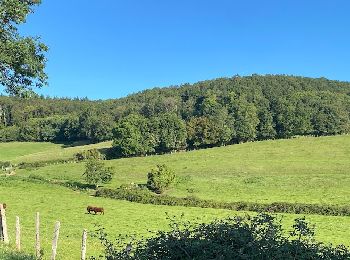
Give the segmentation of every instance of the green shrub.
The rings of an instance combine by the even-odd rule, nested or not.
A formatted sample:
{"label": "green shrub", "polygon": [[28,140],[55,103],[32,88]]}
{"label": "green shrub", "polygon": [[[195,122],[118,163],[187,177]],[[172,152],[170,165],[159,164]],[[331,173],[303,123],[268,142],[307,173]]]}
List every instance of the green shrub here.
{"label": "green shrub", "polygon": [[85,166],[85,171],[83,174],[87,183],[90,184],[95,185],[96,187],[101,183],[107,183],[111,181],[114,174],[113,169],[112,167],[105,167],[104,162],[96,159],[88,159]]}
{"label": "green shrub", "polygon": [[151,170],[148,174],[148,176],[147,187],[151,190],[157,193],[163,193],[174,181],[176,176],[173,170],[169,169],[166,165],[157,165],[156,167]]}
{"label": "green shrub", "polygon": [[336,247],[317,242],[314,238],[314,228],[303,218],[296,218],[291,232],[286,232],[282,229],[281,220],[269,214],[259,214],[256,216],[238,216],[222,220],[217,220],[207,224],[195,224],[176,220],[171,220],[170,225],[171,231],[158,231],[155,236],[136,241],[131,240],[129,237],[119,237],[116,244],[109,240],[107,235],[103,229],[99,229],[96,234],[104,247],[105,251],[105,259],[113,260],[116,259],[166,259],[170,260],[187,259],[251,259],[256,260],[263,259],[288,260],[297,259],[304,260],[333,259],[344,260],[350,258],[350,250],[344,246],[340,245]]}
{"label": "green shrub", "polygon": [[10,126],[8,127],[7,127],[0,129],[0,142],[6,142],[17,141],[19,140],[20,128],[17,126]]}
{"label": "green shrub", "polygon": [[75,153],[75,158],[78,162],[79,161],[90,159],[102,160],[105,159],[105,156],[102,154],[96,149],[88,149],[90,150],[85,150],[80,152],[76,154]]}
{"label": "green shrub", "polygon": [[33,169],[47,166],[48,165],[59,164],[72,162],[74,161],[63,159],[55,159],[53,160],[42,161],[32,162],[21,162],[17,165],[19,169]]}

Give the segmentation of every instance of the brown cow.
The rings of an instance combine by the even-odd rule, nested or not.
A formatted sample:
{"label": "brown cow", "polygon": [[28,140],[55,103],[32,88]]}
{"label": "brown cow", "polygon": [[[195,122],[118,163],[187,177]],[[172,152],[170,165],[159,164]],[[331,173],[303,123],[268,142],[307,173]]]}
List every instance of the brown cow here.
{"label": "brown cow", "polygon": [[103,207],[99,207],[89,206],[88,205],[87,210],[89,214],[92,212],[94,212],[96,215],[98,212],[104,215],[104,209]]}

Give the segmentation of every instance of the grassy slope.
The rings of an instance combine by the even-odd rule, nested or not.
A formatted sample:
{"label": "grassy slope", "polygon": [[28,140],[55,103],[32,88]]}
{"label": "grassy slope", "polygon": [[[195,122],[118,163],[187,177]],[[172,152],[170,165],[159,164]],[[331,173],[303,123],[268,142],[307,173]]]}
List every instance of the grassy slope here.
{"label": "grassy slope", "polygon": [[[61,225],[59,247],[59,253],[62,258],[67,259],[77,259],[79,256],[79,249],[82,230],[86,228],[90,231],[95,229],[94,224],[99,224],[106,228],[109,234],[115,236],[120,233],[125,234],[147,235],[149,230],[156,230],[167,227],[166,212],[173,215],[179,215],[184,211],[187,218],[192,219],[199,218],[200,221],[205,221],[218,217],[227,216],[230,211],[208,209],[176,207],[171,207],[135,204],[123,201],[91,197],[87,194],[76,192],[59,186],[43,184],[37,184],[8,179],[6,182],[1,183],[0,195],[1,201],[6,201],[8,206],[7,215],[11,238],[13,244],[14,232],[14,225],[15,215],[20,216],[22,227],[23,247],[26,252],[33,252],[34,239],[34,220],[35,212],[40,212],[42,230],[41,228],[42,245],[46,254],[50,252],[51,241],[50,241],[55,221],[61,221]],[[86,205],[94,205],[103,206],[106,211],[105,215],[99,216],[86,214]],[[88,248],[89,255],[96,254],[100,248],[98,243],[90,237]]]}
{"label": "grassy slope", "polygon": [[[279,201],[292,201],[343,204],[349,204],[350,135],[319,138],[303,138],[252,143],[167,155],[113,160],[106,163],[115,166],[117,174],[115,180],[109,186],[132,182],[145,183],[147,171],[157,163],[166,163],[175,169],[182,180],[168,193],[180,196],[191,194],[187,189],[193,189],[196,196],[220,200]],[[184,212],[187,219],[199,218],[199,221],[207,221],[216,217],[223,217],[236,213],[222,210],[144,205],[108,199],[91,197],[87,194],[72,191],[66,188],[44,184],[36,184],[19,181],[14,177],[0,179],[0,200],[8,204],[8,220],[12,242],[14,237],[14,220],[16,215],[20,216],[23,227],[23,245],[26,252],[33,253],[34,216],[36,211],[41,212],[43,245],[47,257],[50,249],[50,240],[54,222],[60,220],[62,226],[59,245],[59,253],[62,259],[72,259],[79,256],[79,246],[81,233],[83,228],[93,229],[94,223],[98,223],[105,227],[112,236],[121,233],[135,233],[139,236],[148,234],[147,230],[154,230],[167,227],[165,212],[178,215]],[[8,144],[0,144],[0,161],[5,156],[12,161],[27,161],[54,159],[70,156],[84,147],[63,148],[53,144],[36,144],[24,143],[24,150],[18,142]],[[350,217],[306,216],[317,226],[317,235],[320,240],[327,242],[350,244],[349,236],[350,230]],[[33,170],[20,170],[17,175],[26,176],[31,174],[53,179],[81,181],[81,174],[84,169],[84,163],[53,165]],[[106,208],[106,216],[94,216],[85,214],[85,207],[90,204],[100,205]],[[99,252],[98,242],[92,242],[90,237],[88,248],[89,254]],[[284,223],[289,227],[295,215],[284,214]],[[110,144],[98,144],[104,148]]]}
{"label": "grassy slope", "polygon": [[[289,140],[279,140],[250,143],[210,149],[164,155],[122,159],[108,161],[107,164],[114,166],[116,171],[116,176],[112,183],[106,186],[116,187],[121,184],[133,182],[138,183],[145,183],[147,174],[150,168],[159,163],[165,163],[174,169],[179,176],[180,182],[168,193],[177,196],[195,195],[201,198],[228,201],[246,201],[269,202],[283,201],[307,203],[350,204],[350,136],[335,136],[333,137],[311,138],[300,138]],[[83,182],[81,175],[84,170],[84,163],[76,164],[53,165],[31,171],[25,170],[18,173],[25,175],[38,175],[50,179],[71,180]]]}
{"label": "grassy slope", "polygon": [[[108,233],[114,237],[118,234],[134,234],[138,236],[150,235],[148,230],[154,231],[167,228],[166,212],[178,216],[184,212],[186,219],[200,222],[207,221],[215,218],[235,215],[235,212],[224,210],[146,205],[108,199],[91,197],[86,194],[75,192],[66,188],[44,184],[36,184],[19,181],[8,181],[1,181],[0,198],[8,204],[7,214],[11,243],[14,244],[14,227],[15,215],[20,216],[22,228],[22,239],[23,249],[28,253],[33,253],[34,235],[34,220],[35,212],[39,211],[41,216],[41,239],[45,254],[48,258],[50,252],[51,238],[55,221],[61,221],[61,227],[58,253],[61,259],[78,259],[81,235],[82,229],[94,230],[96,222],[105,227]],[[350,232],[350,217],[307,216],[308,219],[317,225],[317,239],[327,242],[350,244],[348,236]],[[86,205],[99,205],[105,208],[107,214],[100,216],[88,215],[85,211]],[[100,249],[99,244],[95,239],[89,237],[88,250],[89,255],[98,253]],[[284,224],[289,227],[296,215],[284,214]]]}
{"label": "grassy slope", "polygon": [[12,142],[8,143],[0,143],[0,161],[11,161],[16,163],[21,162],[28,162],[45,161],[59,159],[69,159],[73,157],[73,155],[80,151],[94,148],[99,149],[109,147],[111,146],[111,142],[106,142],[95,144],[85,144],[82,142],[77,142],[70,144],[65,145],[65,144],[44,143],[26,142]]}

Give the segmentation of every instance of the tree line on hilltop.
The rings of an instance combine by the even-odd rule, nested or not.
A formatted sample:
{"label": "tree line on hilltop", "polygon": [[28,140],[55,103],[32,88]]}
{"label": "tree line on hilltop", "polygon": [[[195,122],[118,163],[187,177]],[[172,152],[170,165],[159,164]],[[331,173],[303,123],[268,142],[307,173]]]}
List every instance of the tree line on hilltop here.
{"label": "tree line on hilltop", "polygon": [[92,101],[85,99],[51,98],[37,97],[26,99],[4,96],[0,96],[0,141],[49,141],[64,142],[82,140],[94,142],[113,140],[114,154],[118,156],[126,156],[143,155],[188,149],[212,147],[250,141],[292,137],[298,135],[306,135],[323,136],[350,133],[350,83],[320,79],[278,75],[269,75],[265,76],[253,75],[245,77],[235,76],[231,78],[222,78],[178,86],[150,89],[121,99]]}

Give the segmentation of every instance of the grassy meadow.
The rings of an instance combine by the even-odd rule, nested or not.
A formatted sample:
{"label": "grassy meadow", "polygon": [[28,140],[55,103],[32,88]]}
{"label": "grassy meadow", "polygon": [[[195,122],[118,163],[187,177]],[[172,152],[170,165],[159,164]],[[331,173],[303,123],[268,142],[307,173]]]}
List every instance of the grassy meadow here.
{"label": "grassy meadow", "polygon": [[[92,231],[96,229],[95,224],[98,224],[104,227],[110,235],[125,234],[134,234],[139,237],[149,235],[149,230],[154,231],[167,228],[166,211],[170,214],[179,216],[183,213],[186,213],[186,218],[202,222],[218,217],[223,217],[229,215],[229,211],[222,210],[176,207],[170,207],[136,204],[128,202],[109,199],[96,198],[84,193],[77,192],[61,187],[55,185],[41,184],[36,184],[14,179],[1,182],[0,198],[7,203],[8,207],[7,212],[8,224],[12,243],[14,243],[14,234],[15,216],[20,216],[22,226],[23,250],[27,252],[34,252],[34,227],[35,212],[40,212],[41,224],[41,235],[42,245],[46,257],[49,257],[54,224],[58,219],[61,223],[60,236],[58,253],[61,259],[75,259],[79,258],[80,251],[81,235],[84,228]],[[88,251],[89,255],[98,255],[101,249],[98,242],[89,236]],[[98,205],[105,208],[105,215],[96,215],[86,213],[86,205]]]}
{"label": "grassy meadow", "polygon": [[[340,205],[349,205],[350,199],[350,135],[318,138],[305,137],[288,140],[278,140],[248,143],[224,147],[162,155],[109,160],[106,164],[114,167],[116,173],[114,179],[107,187],[114,187],[128,183],[146,183],[147,172],[157,164],[165,163],[175,170],[178,176],[177,183],[166,193],[176,196],[194,195],[200,198],[227,201],[276,202],[281,201]],[[90,231],[95,229],[94,224],[104,226],[111,237],[121,234],[133,234],[137,237],[151,235],[149,230],[167,229],[166,213],[179,216],[184,213],[186,219],[200,222],[245,213],[226,210],[147,205],[90,196],[88,192],[75,191],[57,185],[25,180],[34,176],[52,180],[85,182],[82,178],[85,163],[67,163],[51,165],[34,169],[17,169],[14,176],[0,177],[0,201],[8,204],[7,214],[11,240],[14,244],[14,226],[15,216],[20,216],[23,230],[23,251],[30,253],[34,253],[34,220],[35,212],[39,211],[41,215],[42,242],[46,259],[50,254],[52,231],[56,220],[61,221],[61,227],[58,252],[60,259],[78,259],[82,229],[86,228]],[[110,147],[111,142],[82,146],[45,143],[0,143],[0,161],[29,162],[71,158],[75,153],[85,149]],[[307,219],[316,225],[316,233],[319,240],[329,243],[350,245],[350,217],[338,217],[314,215],[308,215]],[[100,216],[86,214],[86,205],[97,205],[105,208],[107,214]],[[101,249],[98,242],[89,236],[88,255],[98,255]],[[283,213],[283,222],[286,230],[297,215]]]}
{"label": "grassy meadow", "polygon": [[[46,260],[50,255],[51,241],[54,225],[58,219],[61,224],[58,254],[61,259],[77,259],[79,254],[82,229],[86,228],[91,231],[96,229],[95,224],[103,226],[112,238],[120,234],[130,234],[138,237],[151,235],[150,231],[169,228],[166,218],[166,212],[171,216],[179,216],[184,213],[185,219],[197,222],[203,222],[244,213],[225,210],[147,205],[109,199],[92,197],[87,194],[74,191],[54,185],[44,184],[38,184],[12,179],[1,182],[0,198],[8,204],[7,216],[11,242],[14,245],[14,236],[15,216],[20,216],[22,228],[22,246],[24,251],[28,253],[34,253],[34,226],[35,212],[40,212],[41,224],[41,235],[42,245]],[[322,241],[330,243],[350,245],[348,234],[350,233],[350,217],[337,217],[310,215],[306,218],[316,225],[317,238]],[[99,243],[96,239],[89,236],[88,245],[88,255],[98,255],[101,249]],[[86,206],[91,204],[103,206],[106,211],[105,215],[90,215],[86,213]],[[291,226],[296,215],[283,214],[283,222],[286,229]]]}
{"label": "grassy meadow", "polygon": [[102,149],[111,146],[111,142],[104,142],[96,144],[90,144],[83,142],[75,142],[67,144],[52,143],[46,142],[22,142],[0,143],[0,161],[11,161],[15,163],[23,162],[27,162],[48,161],[58,159],[69,159],[73,157],[76,153],[82,150],[86,150],[95,148],[98,149]]}
{"label": "grassy meadow", "polygon": [[[184,197],[192,194],[200,198],[222,201],[281,202],[316,203],[338,205],[350,204],[350,136],[336,136],[316,138],[306,137],[287,140],[277,140],[247,143],[224,147],[162,155],[111,160],[105,163],[114,167],[116,172],[113,182],[105,186],[114,187],[128,183],[146,183],[148,171],[157,164],[166,164],[173,168],[179,177],[177,183],[167,194]],[[38,176],[52,180],[83,182],[84,163],[74,163],[68,164],[52,165],[32,170],[19,170],[18,174],[24,176]],[[30,154],[26,156],[31,159],[35,156]],[[71,154],[73,148],[67,148]],[[78,147],[74,147],[74,151],[78,151]]]}

